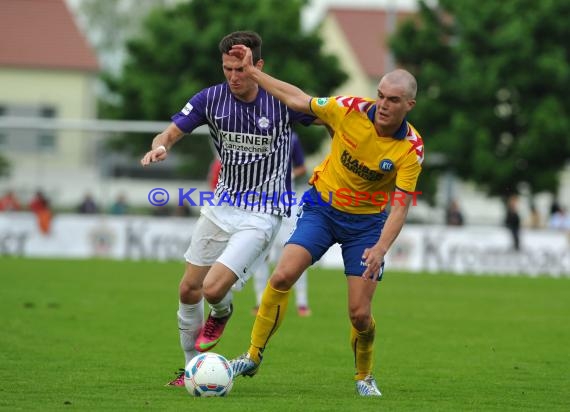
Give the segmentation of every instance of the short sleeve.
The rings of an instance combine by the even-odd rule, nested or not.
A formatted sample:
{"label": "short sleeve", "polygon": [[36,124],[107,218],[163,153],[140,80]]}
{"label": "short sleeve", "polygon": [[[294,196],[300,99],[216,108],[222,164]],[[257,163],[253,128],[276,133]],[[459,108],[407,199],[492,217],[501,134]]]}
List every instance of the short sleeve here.
{"label": "short sleeve", "polygon": [[186,133],[190,133],[199,126],[206,124],[207,120],[205,115],[206,99],[206,90],[202,90],[191,98],[181,110],[170,118],[180,130]]}
{"label": "short sleeve", "polygon": [[416,187],[419,176],[422,168],[417,156],[414,150],[411,150],[405,157],[403,162],[397,170],[396,180],[395,184],[396,188],[405,192],[414,192]]}
{"label": "short sleeve", "polygon": [[338,122],[340,118],[340,113],[344,109],[336,103],[336,99],[333,97],[316,97],[311,99],[310,104],[311,111],[320,119],[330,126],[334,129],[336,129]]}
{"label": "short sleeve", "polygon": [[292,110],[290,110],[290,115],[292,122],[297,122],[302,124],[305,126],[311,125],[316,119],[316,116]]}

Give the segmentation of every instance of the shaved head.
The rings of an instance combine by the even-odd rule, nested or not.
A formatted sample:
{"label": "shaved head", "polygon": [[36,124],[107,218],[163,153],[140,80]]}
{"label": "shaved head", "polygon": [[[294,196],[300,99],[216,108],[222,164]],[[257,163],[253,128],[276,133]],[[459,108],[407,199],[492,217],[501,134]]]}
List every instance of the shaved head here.
{"label": "shaved head", "polygon": [[403,69],[396,69],[386,74],[382,77],[381,82],[384,81],[388,82],[391,84],[397,85],[405,89],[406,96],[410,99],[415,99],[417,91],[417,83],[415,77],[409,72]]}
{"label": "shaved head", "polygon": [[413,75],[407,71],[402,69],[398,69],[389,72],[382,77],[378,85],[376,104],[376,111],[374,123],[378,134],[381,136],[391,136],[398,130],[405,118],[408,112],[410,112],[416,103],[417,83]]}

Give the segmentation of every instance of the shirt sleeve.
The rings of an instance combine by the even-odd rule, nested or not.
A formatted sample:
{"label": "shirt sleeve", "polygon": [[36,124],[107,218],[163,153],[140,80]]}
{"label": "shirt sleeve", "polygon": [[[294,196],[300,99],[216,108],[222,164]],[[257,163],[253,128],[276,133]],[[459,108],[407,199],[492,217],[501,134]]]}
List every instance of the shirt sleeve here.
{"label": "shirt sleeve", "polygon": [[295,167],[302,166],[305,162],[304,157],[304,153],[299,139],[297,134],[293,132],[292,137],[291,157],[292,165]]}
{"label": "shirt sleeve", "polygon": [[343,107],[337,103],[336,97],[315,97],[311,99],[310,104],[311,111],[320,119],[334,130],[338,128],[340,121],[343,117],[342,115],[345,111]]}
{"label": "shirt sleeve", "polygon": [[205,113],[206,101],[206,91],[202,90],[191,98],[182,109],[171,117],[171,119],[179,129],[186,133],[190,133],[199,126],[206,124],[207,121]]}
{"label": "shirt sleeve", "polygon": [[410,193],[415,191],[416,185],[422,168],[415,151],[413,150],[406,155],[402,164],[397,170],[396,180],[395,185],[397,189]]}
{"label": "shirt sleeve", "polygon": [[289,109],[289,113],[292,120],[292,122],[297,122],[302,124],[305,126],[311,125],[316,119],[316,116],[304,113],[299,112]]}

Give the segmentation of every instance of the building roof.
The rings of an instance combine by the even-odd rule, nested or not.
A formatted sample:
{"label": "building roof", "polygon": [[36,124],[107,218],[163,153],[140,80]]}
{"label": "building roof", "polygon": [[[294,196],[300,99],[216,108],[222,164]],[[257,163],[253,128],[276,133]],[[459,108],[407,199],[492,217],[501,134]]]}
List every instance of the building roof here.
{"label": "building roof", "polygon": [[94,52],[76,25],[72,15],[63,0],[0,0],[0,67],[42,68],[55,69],[68,69],[86,71],[96,71],[100,69]]}
{"label": "building roof", "polygon": [[392,12],[385,9],[356,9],[336,8],[329,8],[328,14],[334,17],[351,47],[365,73],[369,76],[378,78],[382,75],[389,69],[388,64],[389,52],[388,39],[391,33],[395,28],[398,22],[415,14],[411,12],[397,11]]}

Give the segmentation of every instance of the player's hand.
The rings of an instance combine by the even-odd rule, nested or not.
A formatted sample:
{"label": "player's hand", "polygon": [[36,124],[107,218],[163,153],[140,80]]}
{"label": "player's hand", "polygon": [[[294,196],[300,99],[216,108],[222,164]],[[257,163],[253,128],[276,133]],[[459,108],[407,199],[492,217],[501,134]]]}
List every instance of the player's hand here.
{"label": "player's hand", "polygon": [[377,281],[380,270],[384,260],[385,253],[377,248],[375,247],[365,249],[362,256],[362,260],[365,264],[366,268],[362,276],[365,280],[370,280]]}
{"label": "player's hand", "polygon": [[252,52],[250,48],[244,45],[235,45],[229,50],[228,54],[229,54],[237,58],[242,60],[243,67],[244,71],[245,71],[253,66],[253,61]]}
{"label": "player's hand", "polygon": [[162,161],[166,159],[168,155],[166,148],[162,145],[151,150],[145,154],[141,161],[142,166],[146,166],[152,163],[158,162]]}

